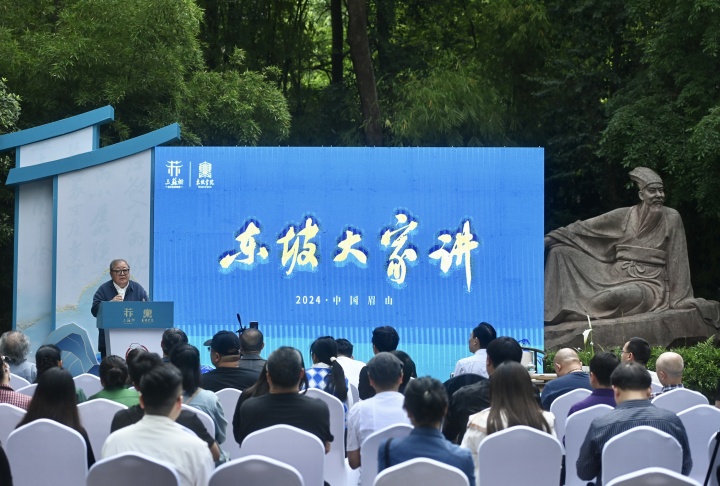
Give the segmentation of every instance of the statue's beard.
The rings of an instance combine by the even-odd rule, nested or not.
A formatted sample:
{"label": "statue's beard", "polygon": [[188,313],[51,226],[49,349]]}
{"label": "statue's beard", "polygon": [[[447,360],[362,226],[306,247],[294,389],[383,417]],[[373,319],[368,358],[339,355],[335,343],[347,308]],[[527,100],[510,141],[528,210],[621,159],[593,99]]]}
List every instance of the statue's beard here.
{"label": "statue's beard", "polygon": [[653,204],[643,203],[640,205],[639,216],[639,221],[637,237],[641,237],[653,231],[661,222],[663,217],[663,204]]}

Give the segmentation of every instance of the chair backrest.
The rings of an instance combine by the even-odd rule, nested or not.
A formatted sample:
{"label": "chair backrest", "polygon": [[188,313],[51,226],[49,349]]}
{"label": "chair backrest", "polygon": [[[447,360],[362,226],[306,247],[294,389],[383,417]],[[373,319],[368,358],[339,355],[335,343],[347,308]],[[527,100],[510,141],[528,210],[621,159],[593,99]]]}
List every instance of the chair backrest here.
{"label": "chair backrest", "polygon": [[328,407],[330,415],[330,431],[334,438],[330,451],[325,458],[324,480],[332,485],[345,483],[349,468],[346,464],[345,457],[345,414],[342,402],[336,397],[326,392],[316,388],[309,388],[306,392],[306,396],[318,399],[324,402]]}
{"label": "chair backrest", "polygon": [[709,457],[707,454],[707,446],[708,442],[716,431],[720,430],[720,409],[714,406],[705,404],[692,407],[677,414],[684,426],[688,437],[688,441],[693,463],[693,466],[689,476],[699,482],[703,482],[709,465]]}
{"label": "chair backrest", "polygon": [[406,424],[396,424],[384,428],[373,433],[366,438],[361,445],[360,449],[362,470],[361,479],[361,486],[372,486],[377,475],[378,467],[377,453],[380,443],[389,438],[398,438],[408,436],[413,429],[412,425]]}
{"label": "chair backrest", "polygon": [[249,434],[244,440],[241,447],[241,454],[245,457],[256,454],[272,458],[290,465],[297,469],[303,478],[304,486],[323,486],[323,477],[325,454],[324,445],[320,439],[314,435],[292,426],[282,424],[272,426]]}
{"label": "chair backrest", "polygon": [[588,482],[582,480],[577,476],[576,463],[579,456],[579,452],[591,423],[597,417],[606,414],[614,409],[610,405],[600,404],[576,412],[567,418],[565,426],[565,457],[566,471],[565,486],[585,486]]}
{"label": "chair backrest", "polygon": [[659,467],[650,467],[620,476],[607,483],[606,486],[701,486],[701,483],[691,478],[670,470]]}
{"label": "chair backrest", "polygon": [[592,392],[589,390],[582,388],[578,388],[564,394],[555,399],[550,406],[550,411],[555,417],[555,429],[556,435],[562,443],[565,432],[565,423],[570,409],[573,405],[589,396]]}
{"label": "chair backrest", "polygon": [[241,477],[243,485],[263,484],[269,486],[281,485],[286,486],[304,486],[303,478],[296,468],[280,461],[260,455],[251,455],[233,460],[216,468],[210,476],[208,486],[224,486],[238,484]]}
{"label": "chair backrest", "polygon": [[99,458],[104,443],[110,433],[111,424],[116,412],[127,409],[125,405],[106,399],[99,398],[84,402],[78,405],[78,412],[81,422],[87,433],[93,450]]}
{"label": "chair backrest", "polygon": [[203,411],[186,404],[182,404],[182,409],[196,414],[204,426],[211,437],[215,438],[215,425],[212,417]]}
{"label": "chair backrest", "polygon": [[651,389],[652,393],[657,393],[662,392],[662,388],[663,388],[661,384],[655,382],[651,382]]}
{"label": "chair backrest", "polygon": [[[708,464],[712,457],[717,441],[720,440],[720,432],[713,432],[708,442],[705,447],[705,450],[707,454]],[[711,467],[710,466],[711,472],[710,479],[708,484],[711,486],[719,486],[716,473],[717,469],[720,465],[720,448],[719,450]],[[707,469],[702,473],[707,475]],[[703,479],[703,485],[704,483],[704,477]],[[692,454],[692,448],[691,451]],[[694,470],[694,464],[693,467]]]}
{"label": "chair backrest", "polygon": [[[242,393],[240,390],[233,388],[227,388],[217,391],[216,393],[224,411],[226,417],[231,421],[233,416],[239,399]],[[235,440],[231,437],[222,444],[222,450],[228,453],[231,459],[236,459],[240,457],[240,447]]]}
{"label": "chair backrest", "polygon": [[478,458],[479,476],[476,483],[486,486],[500,486],[530,484],[537,486],[555,486],[559,484],[563,451],[558,439],[549,434],[527,426],[514,426],[492,434],[485,438],[478,447]]}
{"label": "chair backrest", "polygon": [[611,439],[604,445],[602,453],[602,484],[606,484],[617,477],[648,467],[663,467],[671,470],[680,473],[682,468],[683,451],[677,440],[668,434],[650,426],[638,426],[619,434]]}
{"label": "chair backrest", "polygon": [[682,411],[697,405],[708,405],[708,400],[705,396],[698,392],[684,388],[679,388],[663,393],[652,400],[652,402],[655,406],[669,410],[676,414]]}
{"label": "chair backrest", "polygon": [[13,389],[18,389],[23,387],[28,386],[31,384],[28,380],[20,376],[13,373],[10,373],[10,382],[13,388]]}
{"label": "chair backrest", "polygon": [[464,472],[457,468],[429,458],[416,458],[388,468],[379,473],[374,481],[374,486],[409,486],[426,485],[459,486],[470,486],[469,481]]}
{"label": "chair backrest", "polygon": [[173,465],[167,462],[158,460],[141,453],[133,452],[127,452],[100,460],[91,467],[87,475],[87,486],[126,486],[130,483],[134,486],[177,486],[181,483],[179,476]]}
{"label": "chair backrest", "polygon": [[17,392],[31,397],[34,396],[35,391],[37,386],[37,384],[32,384],[27,386],[20,388],[16,390]]}
{"label": "chair backrest", "polygon": [[7,445],[7,439],[11,432],[15,430],[16,426],[25,415],[26,411],[23,409],[13,405],[5,403],[1,403],[0,406],[0,444]]}
{"label": "chair backrest", "polygon": [[352,402],[348,404],[350,409],[354,404],[357,404],[360,400],[358,387],[352,383],[349,383],[348,387],[349,395],[350,396],[349,401],[351,401]]}
{"label": "chair backrest", "polygon": [[85,483],[88,468],[86,444],[80,433],[66,426],[48,419],[38,419],[13,431],[8,438],[5,450],[10,464],[14,486],[34,486],[46,484],[61,486],[81,485]]}
{"label": "chair backrest", "polygon": [[84,391],[86,396],[89,397],[97,393],[103,389],[101,382],[99,377],[95,375],[87,373],[83,373],[73,378],[76,388],[80,388]]}

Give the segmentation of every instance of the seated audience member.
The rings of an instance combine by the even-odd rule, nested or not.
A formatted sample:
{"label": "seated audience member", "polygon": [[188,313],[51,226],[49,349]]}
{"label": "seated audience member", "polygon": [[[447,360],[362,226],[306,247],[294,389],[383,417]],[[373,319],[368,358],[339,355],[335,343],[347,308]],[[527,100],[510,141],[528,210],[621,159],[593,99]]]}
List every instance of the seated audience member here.
{"label": "seated audience member", "polygon": [[207,413],[213,420],[215,427],[215,437],[219,445],[225,442],[227,422],[222,406],[216,394],[200,387],[200,359],[198,349],[191,345],[182,344],[174,347],[170,355],[171,363],[179,369],[183,377],[183,403]]}
{"label": "seated audience member", "polygon": [[233,426],[235,440],[241,445],[245,438],[251,433],[274,425],[285,424],[304,430],[318,437],[324,444],[327,453],[333,440],[329,424],[329,410],[326,404],[320,400],[308,397],[300,392],[300,384],[305,378],[304,364],[301,353],[293,347],[281,347],[271,353],[267,361],[267,380],[269,387],[268,393],[245,401],[236,415]]}
{"label": "seated audience member", "polygon": [[237,367],[252,372],[255,381],[267,361],[259,355],[264,348],[264,337],[261,331],[256,328],[247,328],[239,332],[240,345],[241,353],[241,357]]}
{"label": "seated audience member", "polygon": [[1,443],[0,445],[0,484],[8,486],[13,486],[12,476],[8,459],[6,454]]}
{"label": "seated audience member", "polygon": [[590,384],[593,390],[590,396],[576,403],[569,409],[568,416],[578,411],[600,404],[605,404],[615,408],[616,404],[611,384],[611,375],[620,362],[616,354],[608,352],[600,352],[591,359],[589,364],[590,372]]}
{"label": "seated audience member", "polygon": [[126,388],[126,385],[129,374],[126,362],[118,356],[112,355],[102,359],[99,369],[99,375],[103,389],[89,398],[90,400],[98,398],[103,398],[117,402],[129,407],[139,404],[139,395],[137,391]]}
{"label": "seated audience member", "polygon": [[140,380],[140,402],[145,412],[140,421],[112,433],[108,437],[103,447],[102,457],[106,458],[127,452],[138,452],[173,465],[177,472],[182,486],[206,486],[214,467],[211,455],[203,441],[193,434],[177,426],[175,422],[181,411],[183,390],[181,373],[172,365],[164,363],[150,368]]}
{"label": "seated audience member", "polygon": [[36,379],[36,364],[26,360],[30,350],[30,341],[26,335],[22,332],[13,330],[5,332],[0,337],[0,355],[7,357],[7,361],[10,367],[10,372],[25,379],[30,383],[34,383]]}
{"label": "seated audience member", "polygon": [[587,481],[600,480],[602,468],[601,460],[603,447],[613,437],[632,428],[643,425],[653,427],[674,437],[682,447],[682,474],[688,475],[692,467],[692,463],[686,431],[681,421],[675,413],[655,406],[649,400],[651,381],[648,371],[639,363],[621,363],[612,373],[611,380],[617,406],[607,414],[594,419],[582,444],[576,464],[578,478]]}
{"label": "seated audience member", "polygon": [[490,379],[490,408],[473,415],[469,419],[467,430],[462,441],[462,447],[469,449],[472,454],[475,465],[476,477],[479,473],[477,453],[478,447],[484,438],[494,433],[513,426],[525,425],[550,434],[555,435],[554,426],[555,418],[551,412],[543,411],[534,398],[534,391],[531,379],[526,369],[519,363],[512,361],[506,361],[495,368]]}
{"label": "seated audience member", "polygon": [[[39,382],[39,378],[41,374],[52,368],[63,368],[63,364],[61,356],[61,350],[54,344],[41,345],[38,349],[35,356],[37,369],[36,382]],[[78,404],[87,401],[87,397],[84,391],[80,388],[76,388],[76,396]]]}
{"label": "seated audience member", "polygon": [[37,387],[28,407],[27,412],[22,420],[18,423],[17,428],[30,423],[38,419],[50,419],[73,429],[80,433],[85,441],[86,446],[88,467],[94,465],[95,457],[87,433],[81,424],[77,408],[75,385],[72,376],[69,372],[58,367],[53,367],[38,375],[37,382]]}
{"label": "seated audience member", "polygon": [[684,362],[682,356],[674,352],[663,352],[658,358],[655,365],[658,379],[663,387],[661,391],[653,394],[651,399],[661,394],[674,389],[684,388],[683,381]]}
{"label": "seated audience member", "polygon": [[405,397],[397,391],[403,380],[403,363],[396,357],[390,353],[381,352],[374,356],[367,364],[370,384],[377,391],[374,397],[359,402],[350,409],[347,421],[347,456],[350,467],[356,470],[361,464],[360,447],[369,435],[390,425],[405,423],[410,425],[410,421],[403,407]]}
{"label": "seated audience member", "polygon": [[[139,391],[142,378],[148,371],[163,363],[159,355],[145,351],[139,350],[133,356],[129,356],[128,365],[128,371],[134,387]],[[218,445],[213,436],[210,435],[201,421],[196,414],[190,411],[182,410],[175,421],[193,432],[206,443],[210,451],[214,461],[218,461],[221,455]],[[113,418],[111,425],[111,433],[138,422],[144,417],[144,409],[139,404],[131,406],[127,409],[118,411]]]}
{"label": "seated audience member", "polygon": [[243,403],[249,399],[267,394],[270,388],[267,378],[267,364],[265,364],[256,382],[242,393],[237,402],[233,417],[232,425],[233,427],[233,436],[237,439],[240,428],[240,410]]}
{"label": "seated audience member", "polygon": [[170,354],[175,346],[183,344],[188,344],[189,341],[185,332],[178,328],[169,328],[164,331],[161,340],[161,348],[163,352],[162,360],[165,362],[170,362]]}
{"label": "seated audience member", "polygon": [[309,388],[317,388],[326,392],[336,397],[346,405],[348,393],[348,383],[341,365],[337,360],[337,345],[334,339],[330,336],[325,336],[317,339],[313,342],[310,349],[313,366],[306,370],[306,374]]}
{"label": "seated audience member", "polygon": [[[455,443],[461,443],[466,430],[469,416],[481,411],[490,406],[490,381],[482,376],[480,381],[463,387],[456,391],[451,397],[448,415],[444,425],[443,432],[448,439]],[[521,362],[523,350],[517,341],[510,337],[503,336],[495,339],[487,347],[487,370],[491,376],[496,367],[506,361]],[[539,404],[539,396],[536,391],[536,398]]]}
{"label": "seated audience member", "polygon": [[495,329],[488,323],[482,322],[472,330],[468,342],[469,351],[474,355],[459,360],[456,364],[453,376],[459,376],[465,374],[475,374],[483,376],[487,378],[489,376],[486,367],[487,356],[486,349],[489,344],[497,337]]}
{"label": "seated audience member", "polygon": [[6,357],[2,356],[0,358],[0,403],[7,403],[18,407],[27,410],[31,397],[14,391],[10,384],[11,381],[9,364],[6,361]]}
{"label": "seated audience member", "polygon": [[390,467],[415,458],[421,457],[433,459],[457,468],[465,473],[471,485],[475,484],[474,467],[471,452],[450,442],[441,433],[440,429],[448,407],[448,398],[442,383],[432,377],[423,377],[411,381],[406,388],[404,406],[408,416],[414,428],[408,436],[401,438],[387,440],[381,443],[378,449],[378,473]]}
{"label": "seated audience member", "polygon": [[[374,354],[381,352],[391,352],[396,350],[399,343],[399,336],[396,330],[390,326],[382,326],[374,329],[372,335],[372,345]],[[375,390],[370,386],[366,366],[360,372],[358,385],[359,397],[363,400],[374,396]]]}
{"label": "seated audience member", "polygon": [[336,339],[336,340],[338,351],[337,359],[343,368],[348,382],[357,388],[359,385],[359,375],[362,368],[367,364],[353,358],[354,345],[348,340],[343,338]]}
{"label": "seated audience member", "polygon": [[[621,356],[621,362],[635,362],[641,365],[647,369],[647,365],[651,355],[651,348],[649,344],[645,339],[638,337],[634,337],[624,344]],[[648,370],[653,384],[661,385],[661,384],[655,371]]]}
{"label": "seated audience member", "polygon": [[590,379],[589,374],[583,371],[581,362],[576,351],[570,348],[563,348],[558,351],[555,356],[553,361],[554,367],[557,377],[547,383],[543,389],[541,396],[543,409],[549,410],[553,401],[560,396],[573,390],[580,388],[591,390]]}
{"label": "seated audience member", "polygon": [[417,378],[416,366],[414,361],[412,359],[406,352],[399,350],[396,350],[389,352],[402,361],[403,367],[403,377],[402,382],[399,389],[399,393],[404,394],[405,389],[410,380]]}
{"label": "seated audience member", "polygon": [[215,392],[228,388],[244,390],[254,384],[258,376],[252,371],[238,368],[238,363],[240,359],[240,340],[234,332],[228,331],[220,331],[214,335],[212,339],[205,342],[204,345],[209,346],[211,362],[216,368],[201,376],[201,385],[203,389]]}

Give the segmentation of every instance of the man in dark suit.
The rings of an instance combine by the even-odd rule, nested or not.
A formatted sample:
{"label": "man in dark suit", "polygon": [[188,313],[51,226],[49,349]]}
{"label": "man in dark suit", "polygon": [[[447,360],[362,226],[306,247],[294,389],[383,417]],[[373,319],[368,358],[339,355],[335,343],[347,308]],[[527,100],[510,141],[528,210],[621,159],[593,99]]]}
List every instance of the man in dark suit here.
{"label": "man in dark suit", "polygon": [[[126,260],[122,259],[114,259],[110,264],[110,272],[111,280],[101,285],[94,295],[91,310],[92,316],[97,317],[99,309],[100,303],[106,301],[148,301],[149,299],[146,291],[140,284],[134,281],[130,280],[130,267]],[[106,357],[106,347],[104,330],[99,328],[98,345],[98,349],[101,354],[101,358]]]}

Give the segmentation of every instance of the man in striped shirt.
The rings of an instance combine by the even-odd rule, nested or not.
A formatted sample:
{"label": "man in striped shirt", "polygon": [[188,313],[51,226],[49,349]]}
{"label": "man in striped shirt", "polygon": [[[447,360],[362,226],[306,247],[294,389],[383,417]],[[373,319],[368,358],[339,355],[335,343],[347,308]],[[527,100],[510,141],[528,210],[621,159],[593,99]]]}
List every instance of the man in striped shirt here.
{"label": "man in striped shirt", "polygon": [[674,437],[679,443],[682,449],[682,473],[686,475],[691,471],[692,463],[686,431],[682,423],[675,413],[653,406],[649,399],[651,380],[649,373],[642,365],[630,362],[619,365],[611,375],[611,381],[617,406],[614,410],[593,420],[580,451],[576,465],[578,478],[588,481],[598,478],[596,484],[600,484],[602,451],[605,444],[613,437],[632,428],[643,425],[653,427]]}

